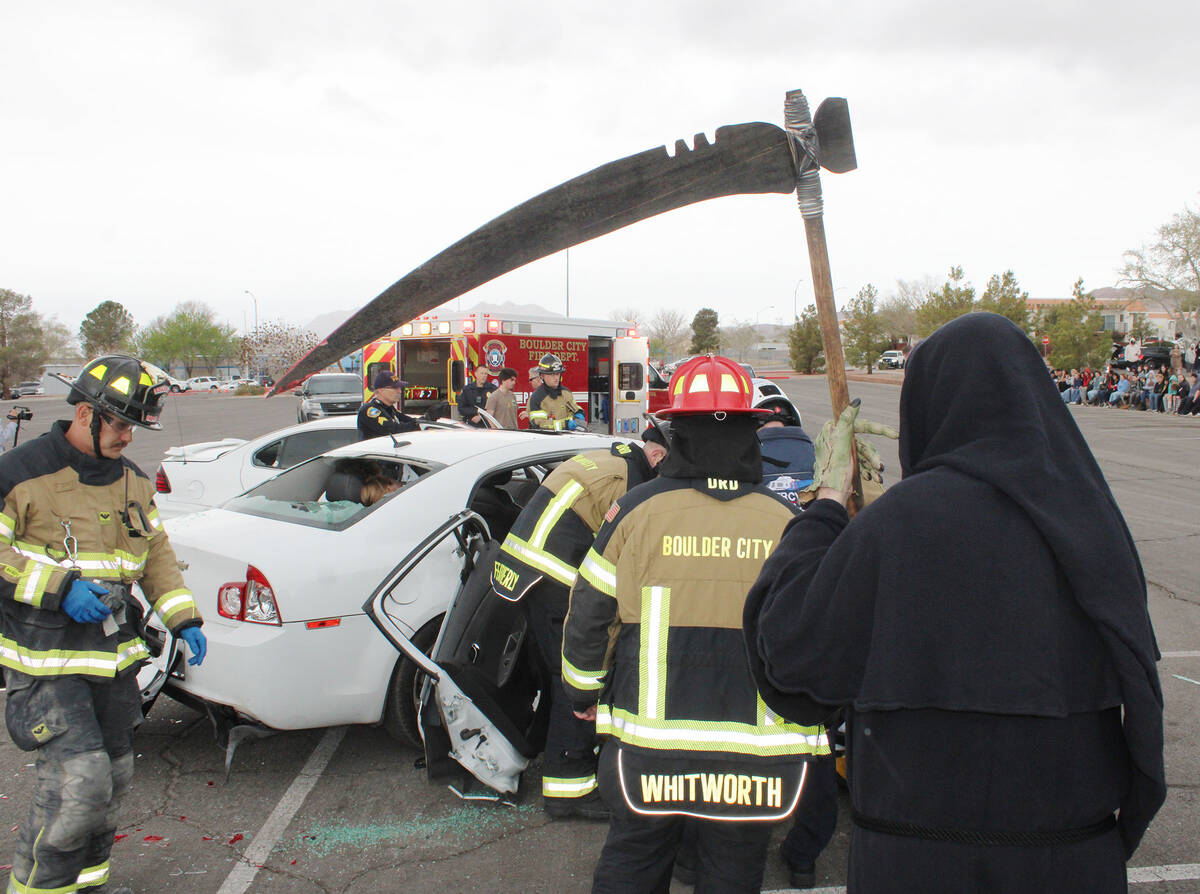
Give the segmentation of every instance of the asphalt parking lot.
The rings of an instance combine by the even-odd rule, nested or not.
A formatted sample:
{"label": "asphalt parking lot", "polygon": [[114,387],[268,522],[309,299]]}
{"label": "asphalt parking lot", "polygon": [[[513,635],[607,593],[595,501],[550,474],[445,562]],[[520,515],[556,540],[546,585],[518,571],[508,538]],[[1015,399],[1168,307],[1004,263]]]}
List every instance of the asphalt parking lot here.
{"label": "asphalt parking lot", "polygon": [[[135,891],[212,892],[274,891],[289,892],[585,892],[605,833],[603,824],[549,821],[537,806],[541,780],[536,768],[526,774],[522,802],[513,807],[463,802],[443,787],[428,784],[414,750],[398,747],[378,728],[354,727],[281,734],[241,745],[228,780],[207,718],[163,698],[137,734],[135,779],[114,850],[114,882],[132,885]],[[1168,799],[1135,857],[1129,874],[1134,893],[1200,891],[1200,590],[1197,581],[1200,421],[1130,411],[1072,408],[1129,522],[1145,566],[1153,618],[1164,658],[1159,667],[1166,703]],[[181,443],[258,435],[295,422],[295,399],[196,394],[173,398],[165,412],[163,432],[138,431],[128,455],[151,476],[164,449]],[[33,781],[33,761],[0,735],[0,830],[8,834],[0,849],[0,863],[8,863],[17,825],[23,822]],[[814,436],[830,413],[825,379],[814,377],[779,382],[803,413],[806,427]],[[863,417],[897,425],[899,388],[879,381],[851,381],[852,395],[863,398]],[[845,796],[837,835],[818,863],[818,882],[828,894],[843,889],[849,832]],[[36,413],[21,437],[36,436],[71,410],[59,397],[21,401]],[[787,876],[774,853],[767,865],[766,890],[786,890]],[[879,443],[890,482],[900,474],[895,442]]]}

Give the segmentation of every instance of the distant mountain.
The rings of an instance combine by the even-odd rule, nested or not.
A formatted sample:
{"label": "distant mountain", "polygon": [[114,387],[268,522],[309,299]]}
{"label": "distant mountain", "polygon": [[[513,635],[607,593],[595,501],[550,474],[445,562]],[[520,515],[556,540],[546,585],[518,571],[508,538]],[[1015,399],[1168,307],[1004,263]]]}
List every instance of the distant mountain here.
{"label": "distant mountain", "polygon": [[320,315],[305,324],[305,328],[315,333],[319,338],[323,338],[332,332],[354,313],[358,309],[346,309],[344,310],[330,311]]}

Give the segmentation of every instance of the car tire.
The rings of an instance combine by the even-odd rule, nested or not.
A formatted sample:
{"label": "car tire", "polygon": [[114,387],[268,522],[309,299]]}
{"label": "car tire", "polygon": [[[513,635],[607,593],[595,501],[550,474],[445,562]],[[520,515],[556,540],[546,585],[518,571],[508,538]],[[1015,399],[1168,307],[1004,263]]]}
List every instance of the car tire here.
{"label": "car tire", "polygon": [[[421,749],[423,745],[418,722],[420,687],[425,675],[407,656],[401,656],[394,668],[387,692],[383,721],[384,730],[399,743]],[[440,615],[425,625],[411,638],[413,643],[428,656],[432,651],[443,619]]]}
{"label": "car tire", "polygon": [[181,388],[177,385],[170,385],[170,392],[176,394],[181,392]]}

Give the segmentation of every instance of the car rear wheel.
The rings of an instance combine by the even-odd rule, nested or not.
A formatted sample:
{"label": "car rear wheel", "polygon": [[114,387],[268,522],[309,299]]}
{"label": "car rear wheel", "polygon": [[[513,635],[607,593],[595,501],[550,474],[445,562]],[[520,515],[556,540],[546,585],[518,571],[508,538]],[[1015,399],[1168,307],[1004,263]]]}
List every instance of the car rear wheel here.
{"label": "car rear wheel", "polygon": [[[418,715],[420,707],[420,691],[425,675],[407,656],[401,656],[394,669],[387,693],[383,722],[384,729],[399,742],[419,749],[423,747],[418,722]],[[427,655],[431,654],[442,622],[442,616],[438,616],[420,629],[412,638],[412,642]]]}

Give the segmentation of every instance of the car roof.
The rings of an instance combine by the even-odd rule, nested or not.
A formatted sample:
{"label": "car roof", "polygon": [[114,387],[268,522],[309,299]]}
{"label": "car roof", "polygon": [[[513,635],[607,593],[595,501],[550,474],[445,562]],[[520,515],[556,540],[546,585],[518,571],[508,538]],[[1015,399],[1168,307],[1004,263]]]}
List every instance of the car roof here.
{"label": "car roof", "polygon": [[464,430],[430,430],[395,435],[395,447],[390,436],[362,441],[329,451],[325,456],[343,457],[392,455],[401,458],[419,459],[449,465],[489,452],[510,449],[518,453],[533,455],[590,450],[607,448],[614,440],[632,440],[597,434],[545,434],[511,430],[470,431]]}

